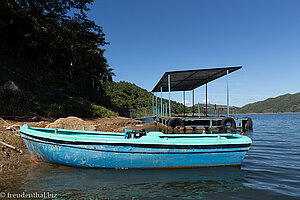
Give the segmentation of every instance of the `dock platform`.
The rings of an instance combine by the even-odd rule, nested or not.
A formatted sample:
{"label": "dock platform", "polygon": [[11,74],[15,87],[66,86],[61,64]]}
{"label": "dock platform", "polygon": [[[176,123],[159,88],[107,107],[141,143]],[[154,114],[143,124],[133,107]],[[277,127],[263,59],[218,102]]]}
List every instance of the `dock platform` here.
{"label": "dock platform", "polygon": [[247,117],[224,117],[226,116],[212,117],[207,116],[197,117],[188,116],[182,117],[171,117],[173,118],[166,117],[162,117],[158,116],[153,118],[153,123],[162,131],[166,133],[202,133],[206,131],[213,131],[224,132],[228,130],[247,131],[252,130],[253,126],[252,118]]}
{"label": "dock platform", "polygon": [[[166,133],[206,133],[215,131],[218,132],[227,132],[228,130],[235,131],[242,131],[252,130],[253,126],[252,118],[247,117],[236,117],[231,115],[230,111],[234,108],[229,105],[229,74],[234,72],[242,68],[242,66],[216,68],[200,69],[191,70],[171,71],[165,72],[152,91],[153,95],[152,101],[153,107],[153,123],[162,131]],[[225,106],[217,108],[216,103],[214,109],[214,115],[210,115],[208,112],[208,93],[207,84],[223,76],[227,76],[226,83],[227,87],[226,98],[226,108]],[[178,116],[179,113],[172,112],[171,107],[171,92],[178,92],[183,91],[183,116]],[[195,89],[202,86],[205,86],[205,108],[204,112],[200,112],[199,99],[198,102],[198,115],[194,117],[195,101]],[[185,112],[186,105],[185,104],[185,91],[192,91],[192,110],[193,116],[187,116]],[[169,102],[163,102],[163,92],[168,92]],[[221,114],[217,115],[217,109],[223,109],[223,107],[227,110],[226,115]],[[158,100],[158,92],[160,92],[160,106]]]}

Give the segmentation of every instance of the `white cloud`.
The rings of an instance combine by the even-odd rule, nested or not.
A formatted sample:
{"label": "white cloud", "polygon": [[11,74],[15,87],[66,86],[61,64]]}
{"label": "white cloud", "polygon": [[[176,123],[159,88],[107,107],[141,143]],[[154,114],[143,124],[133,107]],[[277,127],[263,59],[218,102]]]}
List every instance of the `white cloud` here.
{"label": "white cloud", "polygon": [[187,100],[183,101],[180,102],[183,104],[185,103],[186,106],[191,105],[191,102]]}
{"label": "white cloud", "polygon": [[[204,99],[200,102],[203,103],[205,104],[206,103],[206,99]],[[207,98],[207,103],[210,104],[212,102],[208,99]]]}

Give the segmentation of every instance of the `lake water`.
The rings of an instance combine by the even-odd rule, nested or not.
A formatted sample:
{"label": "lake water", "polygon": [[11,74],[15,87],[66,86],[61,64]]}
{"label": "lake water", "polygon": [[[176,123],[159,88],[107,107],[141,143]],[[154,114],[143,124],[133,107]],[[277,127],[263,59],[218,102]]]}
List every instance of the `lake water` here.
{"label": "lake water", "polygon": [[28,169],[18,190],[29,193],[32,192],[48,192],[57,193],[59,198],[66,199],[223,199],[287,199],[291,200],[296,199],[300,199],[300,114],[256,114],[254,115],[247,115],[253,119],[254,125],[254,131],[245,134],[252,138],[253,143],[245,158],[241,168],[231,167],[222,167],[190,169],[146,170],[125,170],[103,169],[83,169],[61,166],[53,164],[42,163],[36,167]]}

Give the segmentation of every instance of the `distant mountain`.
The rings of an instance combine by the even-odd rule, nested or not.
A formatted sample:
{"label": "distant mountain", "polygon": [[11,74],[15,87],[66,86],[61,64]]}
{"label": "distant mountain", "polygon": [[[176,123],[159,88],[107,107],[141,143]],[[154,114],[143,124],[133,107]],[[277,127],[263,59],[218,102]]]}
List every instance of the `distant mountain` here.
{"label": "distant mountain", "polygon": [[300,93],[295,93],[297,94],[287,94],[283,95],[273,98],[266,99],[266,100],[248,104],[240,108],[235,110],[236,113],[270,113],[291,112],[300,112]]}

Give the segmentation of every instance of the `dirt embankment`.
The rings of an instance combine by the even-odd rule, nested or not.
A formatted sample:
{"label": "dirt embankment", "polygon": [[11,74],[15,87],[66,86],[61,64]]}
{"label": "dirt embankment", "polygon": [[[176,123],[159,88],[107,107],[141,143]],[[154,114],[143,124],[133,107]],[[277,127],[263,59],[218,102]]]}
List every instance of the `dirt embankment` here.
{"label": "dirt embankment", "polygon": [[[81,119],[74,117],[69,117],[56,120],[48,118],[42,118],[38,121],[36,118],[34,122],[26,120],[5,120],[0,119],[0,172],[8,171],[12,171],[16,169],[25,168],[31,165],[36,165],[37,163],[32,159],[30,154],[27,149],[25,144],[19,134],[13,128],[14,126],[17,130],[21,126],[25,124],[34,127],[41,127],[58,128],[82,130],[84,126],[86,130],[106,131],[111,132],[124,132],[125,129],[131,129],[137,131],[141,129],[154,130],[155,128],[152,124],[146,123],[136,120],[128,118],[123,117],[105,118],[99,118]],[[13,149],[5,145],[5,143],[16,148],[17,149]]]}

